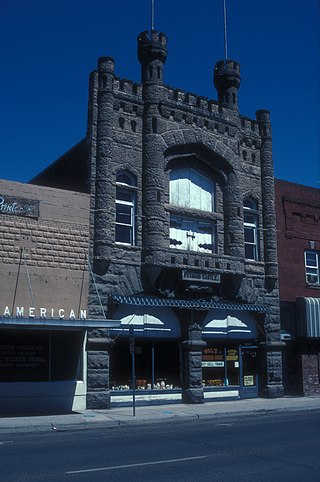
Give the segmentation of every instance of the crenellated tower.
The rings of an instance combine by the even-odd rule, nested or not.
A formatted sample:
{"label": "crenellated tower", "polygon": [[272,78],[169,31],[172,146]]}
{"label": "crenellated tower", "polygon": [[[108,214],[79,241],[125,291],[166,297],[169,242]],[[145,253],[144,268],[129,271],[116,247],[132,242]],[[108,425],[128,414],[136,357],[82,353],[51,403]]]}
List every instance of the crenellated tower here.
{"label": "crenellated tower", "polygon": [[218,95],[219,109],[226,108],[236,111],[238,111],[238,90],[240,86],[241,77],[240,76],[240,67],[239,63],[233,60],[227,60],[225,61],[221,60],[216,63],[214,69],[214,85],[217,90]]}
{"label": "crenellated tower", "polygon": [[[164,159],[162,149],[161,125],[162,120],[159,114],[159,107],[161,102],[166,102],[167,96],[167,90],[163,84],[163,69],[167,56],[167,39],[164,33],[153,32],[141,32],[138,37],[138,58],[141,64],[142,88],[142,93],[144,104],[142,140],[142,161],[143,167],[142,171],[143,199],[143,250],[142,261],[150,266],[159,263],[161,259],[161,250],[165,244],[165,224],[166,216],[164,207],[163,196],[165,184]],[[147,268],[148,276],[152,274],[152,268]]]}
{"label": "crenellated tower", "polygon": [[167,57],[167,36],[152,29],[151,34],[147,31],[140,33],[138,37],[138,58],[141,65],[141,78],[143,83],[150,82],[158,84],[163,83],[163,67]]}

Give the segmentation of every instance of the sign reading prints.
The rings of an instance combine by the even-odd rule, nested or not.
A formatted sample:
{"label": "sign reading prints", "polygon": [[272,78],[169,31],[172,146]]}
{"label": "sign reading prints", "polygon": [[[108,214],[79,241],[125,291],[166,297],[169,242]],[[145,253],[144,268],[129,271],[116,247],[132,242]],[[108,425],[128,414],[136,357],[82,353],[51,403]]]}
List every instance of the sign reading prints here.
{"label": "sign reading prints", "polygon": [[28,217],[35,218],[39,218],[39,201],[35,200],[25,199],[16,197],[1,195],[0,193],[0,213],[12,215]]}

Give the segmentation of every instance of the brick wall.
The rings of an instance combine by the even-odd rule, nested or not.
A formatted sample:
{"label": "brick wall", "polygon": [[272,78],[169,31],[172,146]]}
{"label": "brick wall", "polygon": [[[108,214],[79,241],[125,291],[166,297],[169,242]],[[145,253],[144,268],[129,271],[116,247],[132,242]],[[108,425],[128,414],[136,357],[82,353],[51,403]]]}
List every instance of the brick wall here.
{"label": "brick wall", "polygon": [[320,395],[320,374],[319,370],[320,364],[320,353],[316,354],[305,354],[301,356],[302,360],[303,382],[303,390],[305,395]]}
{"label": "brick wall", "polygon": [[11,200],[17,198],[23,200],[39,202],[39,217],[33,218],[0,211],[0,280],[2,288],[0,295],[0,316],[4,306],[32,306],[33,295],[36,307],[43,307],[73,309],[78,308],[79,303],[84,310],[87,303],[87,285],[88,279],[86,261],[89,239],[89,197],[85,194],[0,180],[0,196]]}
{"label": "brick wall", "polygon": [[314,249],[320,250],[320,190],[318,189],[278,180],[275,183],[276,205],[277,229],[278,259],[279,261],[279,276],[280,298],[283,301],[295,301],[296,297],[301,296],[312,297],[316,298],[320,296],[320,290],[306,284],[304,260],[304,251],[311,248],[310,241],[315,241]]}

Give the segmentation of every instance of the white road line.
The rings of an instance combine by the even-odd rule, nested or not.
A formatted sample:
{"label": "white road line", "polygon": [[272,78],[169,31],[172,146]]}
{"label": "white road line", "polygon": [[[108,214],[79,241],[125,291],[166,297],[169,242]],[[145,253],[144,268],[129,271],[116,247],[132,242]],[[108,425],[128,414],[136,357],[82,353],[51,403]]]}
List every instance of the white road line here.
{"label": "white road line", "polygon": [[72,474],[85,473],[103,471],[120,469],[127,468],[139,467],[155,465],[173,463],[182,462],[207,458],[209,456],[203,455],[205,456],[198,456],[185,458],[173,459],[157,461],[141,463],[134,464],[130,464],[114,466],[104,467],[98,468],[86,469],[74,471],[69,471],[65,473],[67,474]]}

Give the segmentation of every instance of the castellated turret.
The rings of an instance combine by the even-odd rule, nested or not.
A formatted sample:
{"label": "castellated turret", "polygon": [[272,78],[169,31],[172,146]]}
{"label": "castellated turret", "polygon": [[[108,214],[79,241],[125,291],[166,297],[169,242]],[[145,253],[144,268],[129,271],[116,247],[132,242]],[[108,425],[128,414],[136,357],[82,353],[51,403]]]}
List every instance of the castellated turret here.
{"label": "castellated turret", "polygon": [[238,62],[231,60],[227,60],[226,61],[221,60],[216,63],[214,69],[214,84],[217,90],[218,96],[219,105],[220,111],[223,107],[234,110],[238,110],[238,90],[240,86],[241,77],[240,76],[240,66]]}
{"label": "castellated turret", "polygon": [[138,58],[141,64],[141,74],[142,82],[163,83],[163,66],[167,57],[167,39],[166,34],[152,30],[151,34],[147,31],[140,33],[138,37]]}

